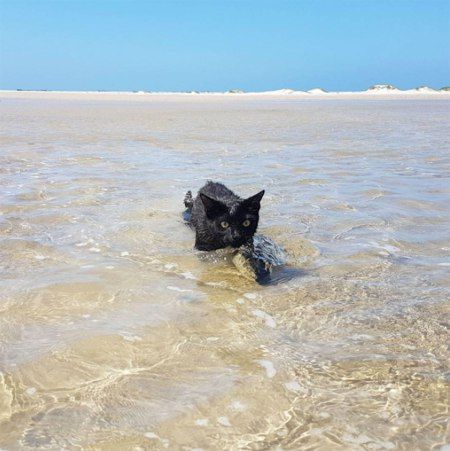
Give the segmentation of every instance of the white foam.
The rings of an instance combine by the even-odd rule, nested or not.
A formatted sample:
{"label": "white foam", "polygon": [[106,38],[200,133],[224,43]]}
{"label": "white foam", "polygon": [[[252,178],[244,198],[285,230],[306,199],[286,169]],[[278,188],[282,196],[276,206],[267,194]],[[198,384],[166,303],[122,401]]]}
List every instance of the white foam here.
{"label": "white foam", "polygon": [[301,388],[300,384],[296,381],[291,381],[287,382],[283,385],[289,390],[295,392],[301,391],[302,388]]}
{"label": "white foam", "polygon": [[168,289],[172,291],[183,292],[192,292],[192,290],[188,289],[182,289],[178,287],[174,286],[167,286],[167,290]]}
{"label": "white foam", "polygon": [[268,360],[262,359],[263,360],[258,360],[258,363],[265,369],[267,377],[269,378],[273,378],[276,374],[277,371],[276,370],[272,362]]}
{"label": "white foam", "polygon": [[122,335],[123,339],[130,342],[142,341],[142,338],[138,336],[134,335]]}
{"label": "white foam", "polygon": [[253,300],[257,298],[257,295],[254,293],[248,292],[250,293],[245,293],[243,296],[248,299]]}
{"label": "white foam", "polygon": [[167,448],[168,448],[170,443],[168,439],[165,439],[160,437],[156,434],[152,432],[147,432],[143,434],[146,438],[159,440],[164,447]]}
{"label": "white foam", "polygon": [[196,421],[195,419],[195,423],[198,427],[199,426],[203,427],[208,425],[209,421],[208,419],[197,419]]}
{"label": "white foam", "polygon": [[223,416],[219,417],[218,416],[217,420],[220,425],[227,427],[231,427],[231,424],[228,418],[229,417]]}
{"label": "white foam", "polygon": [[256,309],[252,311],[253,315],[259,318],[263,319],[264,323],[269,327],[274,328],[276,327],[276,322],[274,318],[269,314],[261,310],[257,309]]}
{"label": "white foam", "polygon": [[232,409],[241,412],[244,411],[248,408],[247,407],[245,404],[238,400],[234,401],[228,406]]}
{"label": "white foam", "polygon": [[158,435],[152,432],[147,432],[143,434],[146,437],[152,439],[160,439]]}
{"label": "white foam", "polygon": [[32,396],[36,394],[37,390],[35,387],[31,387],[27,388],[25,392],[29,395]]}

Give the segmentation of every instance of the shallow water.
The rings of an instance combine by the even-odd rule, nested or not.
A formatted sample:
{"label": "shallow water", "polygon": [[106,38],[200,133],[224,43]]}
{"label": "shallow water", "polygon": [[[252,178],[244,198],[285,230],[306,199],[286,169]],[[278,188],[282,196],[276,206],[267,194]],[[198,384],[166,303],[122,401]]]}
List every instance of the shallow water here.
{"label": "shallow water", "polygon": [[[449,440],[450,216],[450,101],[402,100],[316,101],[195,98],[184,100],[173,98],[140,102],[114,101],[1,99],[0,206],[0,446],[7,449],[59,448],[116,449],[440,449]],[[272,285],[261,286],[241,276],[225,254],[204,254],[192,251],[193,235],[181,220],[182,200],[187,189],[196,190],[209,178],[223,181],[244,197],[266,188],[259,231],[284,247],[288,254],[288,264],[274,271]]]}

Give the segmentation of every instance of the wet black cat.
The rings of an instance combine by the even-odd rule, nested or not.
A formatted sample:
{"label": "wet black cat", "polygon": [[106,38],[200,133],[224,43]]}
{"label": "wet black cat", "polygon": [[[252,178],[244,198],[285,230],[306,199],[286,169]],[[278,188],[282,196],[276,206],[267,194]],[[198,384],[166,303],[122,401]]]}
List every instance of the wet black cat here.
{"label": "wet black cat", "polygon": [[194,228],[196,233],[195,248],[207,251],[219,249],[230,246],[235,248],[252,243],[252,238],[257,229],[259,218],[260,202],[264,194],[264,190],[246,199],[242,199],[221,183],[208,181],[199,191],[194,200],[190,191],[186,194],[184,202],[187,209],[184,216],[185,220]]}

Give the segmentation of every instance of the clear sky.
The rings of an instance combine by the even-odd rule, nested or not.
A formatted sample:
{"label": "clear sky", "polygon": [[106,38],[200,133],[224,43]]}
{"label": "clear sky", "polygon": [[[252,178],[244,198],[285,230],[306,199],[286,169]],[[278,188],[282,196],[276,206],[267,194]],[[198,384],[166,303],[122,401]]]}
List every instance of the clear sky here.
{"label": "clear sky", "polygon": [[375,83],[391,83],[401,88],[408,88],[424,85],[439,87],[450,84],[450,1],[446,0],[383,0],[239,1],[199,1],[163,2],[114,0],[104,1],[20,1],[0,0],[0,89],[109,90],[226,90],[234,88],[255,91],[289,88],[305,90],[320,86],[329,90],[361,90]]}

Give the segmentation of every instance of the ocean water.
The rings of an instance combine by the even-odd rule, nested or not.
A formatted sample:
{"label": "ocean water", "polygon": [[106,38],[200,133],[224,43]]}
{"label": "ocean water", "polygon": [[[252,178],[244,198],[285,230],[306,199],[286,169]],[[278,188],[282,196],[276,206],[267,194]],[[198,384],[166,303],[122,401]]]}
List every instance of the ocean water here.
{"label": "ocean water", "polygon": [[[143,101],[5,99],[1,99],[0,198],[0,447],[7,449],[271,449],[440,450],[449,441],[450,217],[450,100],[298,100],[195,97],[184,99],[174,96]],[[262,286],[243,276],[224,253],[206,254],[193,251],[193,233],[181,221],[184,192],[200,188],[207,178],[222,181],[244,197],[265,189],[259,231],[286,249],[287,264],[274,270],[272,283]]]}

